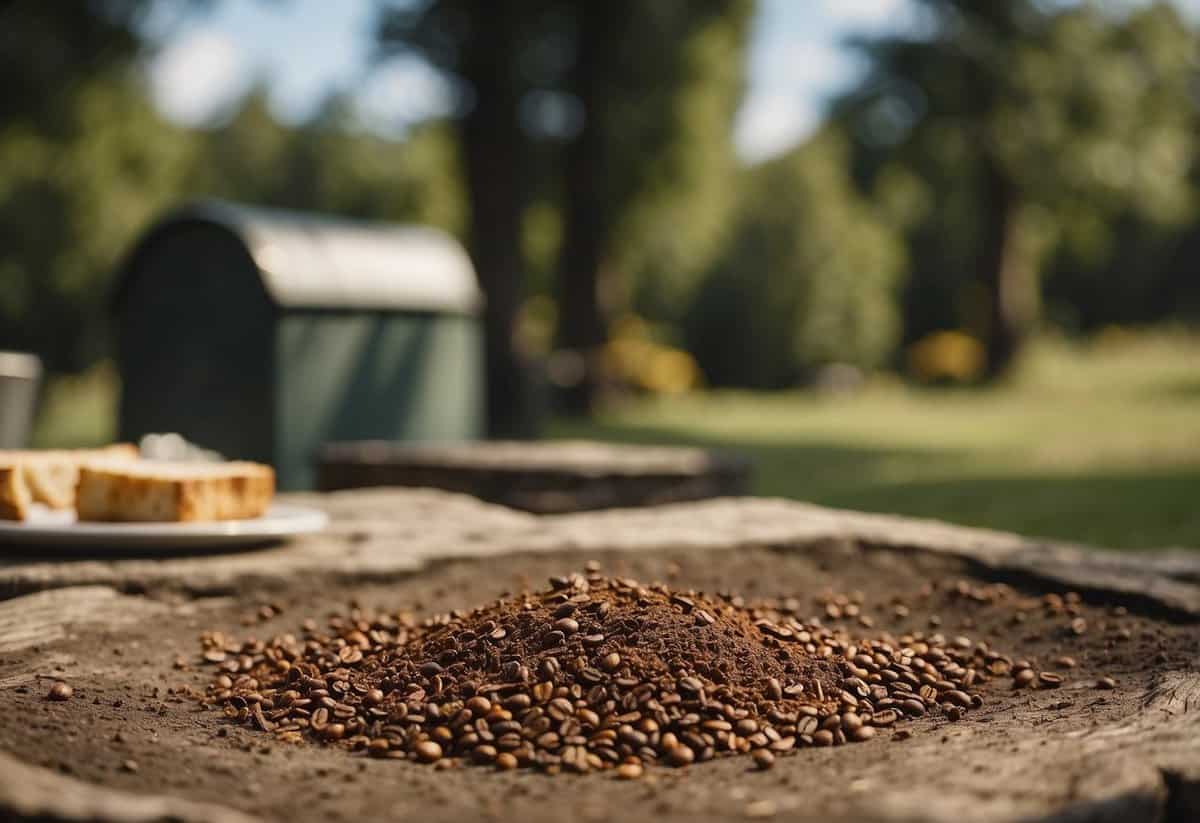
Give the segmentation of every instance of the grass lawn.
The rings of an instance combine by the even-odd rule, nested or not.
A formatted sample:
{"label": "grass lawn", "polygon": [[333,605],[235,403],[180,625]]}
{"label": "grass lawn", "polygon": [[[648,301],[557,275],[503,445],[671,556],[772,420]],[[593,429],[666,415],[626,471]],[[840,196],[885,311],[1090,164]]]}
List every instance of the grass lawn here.
{"label": "grass lawn", "polygon": [[801,499],[838,507],[913,515],[1115,547],[1200,546],[1200,338],[1182,336],[1110,337],[1084,347],[1042,341],[1009,385],[987,390],[916,389],[893,381],[879,381],[850,397],[824,397],[805,392],[772,393],[713,392],[683,398],[652,400],[608,413],[591,422],[556,424],[552,435],[630,442],[684,443],[738,450],[755,460],[755,494]]}
{"label": "grass lawn", "polygon": [[[1009,385],[986,390],[917,389],[894,380],[876,380],[852,397],[828,397],[806,392],[762,393],[716,392],[636,403],[587,422],[560,422],[551,427],[553,437],[582,437],[627,442],[686,443],[732,449],[748,454],[756,463],[754,492],[856,509],[907,514],[1121,548],[1200,545],[1200,335],[1109,336],[1084,347],[1043,340]],[[114,437],[115,374],[102,368],[82,377],[55,381],[49,387],[35,433],[35,445],[88,445]]]}

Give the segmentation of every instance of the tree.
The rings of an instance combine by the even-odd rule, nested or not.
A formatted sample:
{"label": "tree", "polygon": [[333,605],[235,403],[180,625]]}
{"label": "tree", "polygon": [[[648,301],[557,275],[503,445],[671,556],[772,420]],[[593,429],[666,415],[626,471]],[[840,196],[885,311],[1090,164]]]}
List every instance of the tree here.
{"label": "tree", "polygon": [[[415,49],[456,81],[462,104],[455,119],[470,207],[469,245],[488,301],[489,416],[493,435],[522,432],[530,416],[522,374],[526,370],[512,340],[526,263],[521,248],[522,220],[532,195],[547,176],[562,183],[551,187],[550,199],[562,199],[562,243],[558,258],[559,344],[596,366],[595,352],[608,334],[604,307],[605,271],[614,271],[621,259],[633,260],[628,239],[636,235],[621,218],[634,213],[637,201],[668,203],[666,191],[681,187],[696,191],[695,179],[733,169],[728,134],[740,84],[740,54],[751,0],[725,0],[593,3],[582,0],[436,0],[419,7],[386,8],[379,30],[384,55]],[[577,113],[577,129],[561,152],[563,174],[543,174],[548,163],[558,164],[560,134],[548,140],[538,134],[538,102],[548,100]],[[598,368],[592,367],[568,398],[570,407],[585,411],[594,399]],[[685,141],[724,141],[725,151],[691,153],[678,147]],[[697,103],[707,85],[717,104]]]}
{"label": "tree", "polygon": [[[584,126],[567,147],[564,189],[565,233],[558,266],[559,346],[577,353],[585,365],[581,379],[564,394],[566,412],[587,413],[594,407],[602,380],[601,350],[622,295],[638,287],[648,303],[681,305],[690,293],[689,283],[719,247],[726,217],[732,212],[735,168],[730,130],[742,87],[741,59],[752,4],[743,0],[663,0],[655,3],[623,2],[580,3],[577,54],[568,88],[583,106]],[[678,308],[670,319],[681,319]]]}
{"label": "tree", "polygon": [[702,283],[686,317],[687,344],[712,384],[774,389],[792,386],[825,364],[844,363],[868,369],[885,364],[894,351],[899,329],[896,294],[905,266],[905,250],[898,234],[889,226],[876,206],[861,196],[848,172],[848,141],[837,127],[827,127],[796,150],[744,173],[737,219],[728,245]]}
{"label": "tree", "polygon": [[1039,317],[1039,271],[1046,256],[1064,244],[1094,241],[1119,211],[1129,209],[1159,222],[1182,219],[1188,212],[1187,168],[1194,148],[1191,126],[1194,38],[1174,9],[1160,2],[1116,19],[1090,3],[1065,8],[1027,0],[991,4],[972,0],[920,0],[933,29],[928,37],[892,37],[863,44],[872,66],[861,87],[839,105],[839,116],[852,123],[863,151],[857,166],[874,186],[896,165],[908,166],[927,187],[925,212],[910,223],[910,235],[918,239],[917,266],[925,251],[976,285],[984,307],[973,320],[986,344],[989,376],[1000,376],[1010,367]]}

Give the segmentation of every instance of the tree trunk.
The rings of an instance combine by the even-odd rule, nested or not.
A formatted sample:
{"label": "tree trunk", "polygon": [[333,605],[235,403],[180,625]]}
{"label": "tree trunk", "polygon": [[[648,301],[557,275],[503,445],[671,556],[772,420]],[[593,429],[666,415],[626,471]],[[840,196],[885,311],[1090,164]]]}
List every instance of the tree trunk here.
{"label": "tree trunk", "polygon": [[610,205],[606,188],[607,156],[604,129],[610,92],[606,62],[615,50],[613,40],[618,30],[622,3],[585,3],[581,9],[580,41],[571,87],[585,109],[585,125],[567,148],[564,210],[565,222],[563,243],[558,260],[557,283],[559,318],[557,337],[559,348],[579,357],[584,365],[580,379],[562,390],[562,410],[569,414],[587,414],[594,408],[603,382],[601,350],[606,340],[608,322],[601,299],[602,274],[611,225]]}
{"label": "tree trunk", "polygon": [[985,287],[988,302],[987,323],[984,336],[986,356],[985,375],[990,381],[1006,375],[1015,363],[1036,323],[1038,311],[1037,272],[1026,243],[1021,223],[1021,202],[1016,188],[996,165],[989,162],[986,172],[986,195],[979,275]]}
{"label": "tree trunk", "polygon": [[494,437],[530,436],[536,433],[537,414],[532,414],[527,370],[514,344],[514,330],[524,271],[521,249],[521,221],[526,199],[526,138],[517,119],[521,90],[514,66],[519,45],[516,0],[498,0],[480,5],[476,35],[468,42],[463,63],[464,74],[476,93],[471,110],[459,121],[470,212],[469,248],[486,299],[485,324],[488,435]]}

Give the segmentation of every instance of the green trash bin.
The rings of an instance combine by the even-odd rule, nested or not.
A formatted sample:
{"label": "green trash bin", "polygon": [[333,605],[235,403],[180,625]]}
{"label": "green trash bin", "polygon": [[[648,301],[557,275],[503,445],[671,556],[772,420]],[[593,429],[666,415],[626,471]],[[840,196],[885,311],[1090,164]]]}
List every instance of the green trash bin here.
{"label": "green trash bin", "polygon": [[310,489],[314,481],[314,458],[322,442],[352,440],[459,441],[483,436],[482,296],[467,254],[451,236],[432,228],[365,223],[204,200],[181,208],[160,219],[138,242],[121,271],[113,303],[122,383],[119,420],[121,438],[135,440],[148,433],[170,431],[231,457],[274,464],[282,490]]}

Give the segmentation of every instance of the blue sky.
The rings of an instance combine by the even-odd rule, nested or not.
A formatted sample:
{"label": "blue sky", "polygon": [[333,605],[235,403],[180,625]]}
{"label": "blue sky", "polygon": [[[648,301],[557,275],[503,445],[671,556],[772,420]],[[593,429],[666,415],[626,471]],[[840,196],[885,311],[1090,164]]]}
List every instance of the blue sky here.
{"label": "blue sky", "polygon": [[[223,0],[209,14],[174,17],[182,5],[160,4],[149,27],[162,46],[147,68],[156,105],[171,119],[187,124],[200,124],[218,117],[257,79],[267,83],[275,112],[293,122],[307,117],[326,94],[335,89],[351,90],[359,116],[367,127],[399,135],[411,123],[446,112],[449,92],[436,72],[416,58],[394,60],[374,68],[369,65],[373,0]],[[862,68],[842,42],[848,35],[886,32],[911,24],[911,0],[759,0],[748,55],[748,91],[734,127],[739,156],[750,163],[778,154],[803,139],[819,121],[827,99],[853,82]],[[1200,0],[1180,0],[1180,4],[1200,17]]]}

